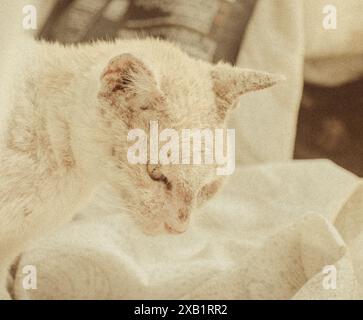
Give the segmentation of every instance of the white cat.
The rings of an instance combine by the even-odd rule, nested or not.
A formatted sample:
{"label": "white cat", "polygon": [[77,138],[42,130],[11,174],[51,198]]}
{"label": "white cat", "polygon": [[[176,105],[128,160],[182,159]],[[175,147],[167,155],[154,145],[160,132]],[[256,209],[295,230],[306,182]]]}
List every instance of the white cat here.
{"label": "white cat", "polygon": [[239,96],[247,92],[269,87],[279,80],[278,76],[234,67],[223,63],[213,66],[208,63],[192,59],[173,45],[162,41],[149,39],[145,40],[132,40],[65,47],[57,44],[34,43],[31,51],[23,59],[16,62],[11,84],[1,98],[0,125],[0,283],[5,281],[5,275],[13,260],[31,240],[53,230],[70,220],[91,195],[93,189],[101,182],[106,181],[114,187],[137,224],[146,232],[155,234],[164,231],[178,233],[185,231],[194,208],[213,195],[219,187],[220,179],[211,165],[187,165],[153,166],[129,164],[127,160],[127,132],[133,128],[141,128],[147,131],[150,120],[158,120],[160,128],[172,128],[179,130],[186,128],[225,128],[226,115],[237,103]]}

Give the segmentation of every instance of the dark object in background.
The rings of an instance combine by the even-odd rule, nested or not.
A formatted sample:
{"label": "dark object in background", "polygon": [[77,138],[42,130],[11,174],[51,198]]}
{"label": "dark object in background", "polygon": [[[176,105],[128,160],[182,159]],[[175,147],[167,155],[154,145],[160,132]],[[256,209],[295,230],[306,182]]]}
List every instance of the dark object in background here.
{"label": "dark object in background", "polygon": [[297,129],[297,135],[295,151],[295,157],[299,159],[320,158],[329,158],[341,166],[363,177],[363,77],[359,80],[348,83],[342,86],[333,88],[316,86],[306,83],[304,87],[303,97],[300,111]]}
{"label": "dark object in background", "polygon": [[44,39],[51,41],[58,41],[64,43],[84,42],[97,39],[132,38],[138,37],[154,36],[176,42],[187,52],[195,57],[214,62],[223,60],[234,63],[237,57],[245,30],[257,0],[59,0],[39,36]]}

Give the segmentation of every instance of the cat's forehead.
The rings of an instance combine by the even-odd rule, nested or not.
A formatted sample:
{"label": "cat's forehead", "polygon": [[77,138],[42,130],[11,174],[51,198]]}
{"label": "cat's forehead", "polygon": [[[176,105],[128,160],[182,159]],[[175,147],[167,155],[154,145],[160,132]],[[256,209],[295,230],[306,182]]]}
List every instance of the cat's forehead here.
{"label": "cat's forehead", "polygon": [[165,91],[165,96],[166,96],[164,108],[167,115],[165,125],[179,129],[208,128],[212,128],[221,122],[218,117],[216,103],[212,91],[208,92],[205,90],[196,90],[194,86],[189,87],[187,86],[183,88],[177,87],[179,88],[168,87]]}
{"label": "cat's forehead", "polygon": [[[193,58],[181,50],[177,45],[167,42],[154,39],[149,39],[141,41],[132,41],[128,42],[128,53],[138,58],[153,75],[160,88],[167,98],[170,103],[176,107],[186,109],[190,112],[203,109],[213,104],[215,96],[213,91],[213,87],[211,73],[211,66],[209,63],[199,60]],[[111,57],[121,53],[117,51],[109,54]],[[117,48],[122,46],[116,44]]]}
{"label": "cat's forehead", "polygon": [[192,60],[188,60],[183,68],[166,68],[163,65],[162,72],[158,74],[160,88],[166,99],[166,107],[171,114],[182,119],[186,122],[193,123],[193,122],[202,123],[204,122],[212,124],[217,120],[216,113],[216,98],[213,89],[213,85],[209,70],[197,62]]}
{"label": "cat's forehead", "polygon": [[150,50],[144,51],[140,54],[140,58],[153,73],[160,85],[165,91],[176,92],[182,92],[184,91],[195,96],[207,92],[211,93],[211,65],[203,61],[194,59],[174,45],[164,42],[159,42],[157,47],[155,47],[153,42],[147,44],[150,46]]}

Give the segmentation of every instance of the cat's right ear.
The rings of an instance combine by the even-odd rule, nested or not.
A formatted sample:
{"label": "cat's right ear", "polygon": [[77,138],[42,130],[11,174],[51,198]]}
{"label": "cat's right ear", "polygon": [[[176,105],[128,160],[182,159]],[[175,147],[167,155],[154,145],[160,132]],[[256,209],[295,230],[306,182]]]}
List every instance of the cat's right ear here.
{"label": "cat's right ear", "polygon": [[102,73],[100,80],[101,82],[101,87],[97,97],[106,101],[113,107],[118,108],[127,107],[133,111],[151,109],[154,105],[159,104],[164,98],[162,93],[158,87],[156,79],[152,72],[142,61],[130,54],[125,53],[115,57],[108,64]]}
{"label": "cat's right ear", "polygon": [[215,66],[214,66],[211,74],[213,82],[213,87],[216,97],[218,113],[222,119],[225,119],[227,113],[234,108],[237,104],[239,97],[244,94],[250,92],[260,90],[271,87],[281,81],[285,80],[285,76],[260,71],[235,67],[227,63],[221,62]]}

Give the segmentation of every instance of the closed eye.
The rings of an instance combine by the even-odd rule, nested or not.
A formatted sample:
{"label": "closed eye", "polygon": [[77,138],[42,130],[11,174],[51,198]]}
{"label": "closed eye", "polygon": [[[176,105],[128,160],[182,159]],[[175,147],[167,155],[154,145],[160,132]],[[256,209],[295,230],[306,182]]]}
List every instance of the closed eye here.
{"label": "closed eye", "polygon": [[155,165],[147,164],[147,171],[151,179],[155,181],[159,181],[164,183],[167,189],[168,190],[172,190],[172,184],[166,176],[161,172],[161,168],[160,165]]}

